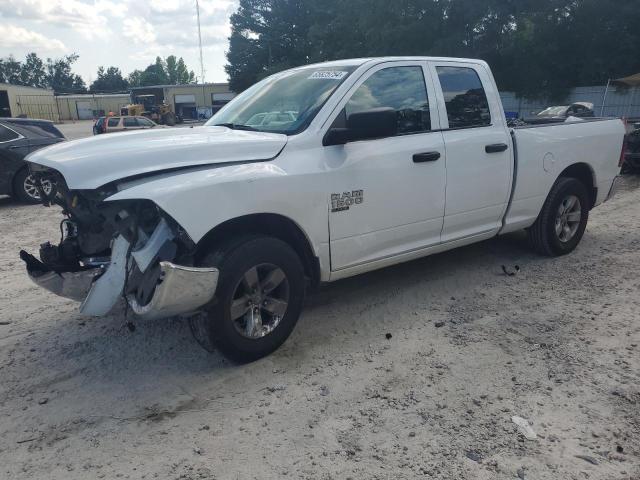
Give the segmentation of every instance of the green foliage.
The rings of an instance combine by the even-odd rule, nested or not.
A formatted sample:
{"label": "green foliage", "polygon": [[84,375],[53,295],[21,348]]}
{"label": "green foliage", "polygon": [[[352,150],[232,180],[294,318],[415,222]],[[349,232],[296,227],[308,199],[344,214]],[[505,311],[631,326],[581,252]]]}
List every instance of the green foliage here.
{"label": "green foliage", "polygon": [[172,84],[170,85],[195,83],[195,75],[193,71],[189,71],[182,57],[176,58],[173,54],[164,59],[158,56],[153,64],[149,65],[144,71],[135,70],[129,75],[128,81],[131,86],[146,86]]}
{"label": "green foliage", "polygon": [[[34,53],[29,53],[23,63],[17,60],[11,55],[5,58],[0,58],[0,83],[6,83],[43,88],[51,88],[57,93],[83,93],[87,91],[85,83],[80,76],[72,72],[72,66],[79,58],[77,54],[72,54],[56,59],[47,58],[45,62]],[[156,58],[155,62],[143,70],[133,70],[125,80],[120,69],[114,66],[106,68],[102,66],[98,68],[97,79],[90,85],[90,91],[100,93],[117,92],[126,91],[129,87],[168,84],[186,84],[195,82],[195,73],[188,69],[182,57],[172,55],[163,60],[160,56]]]}
{"label": "green foliage", "polygon": [[489,62],[501,89],[514,91],[524,96],[560,97],[571,87],[606,83],[607,79],[623,76],[640,71],[640,27],[640,3],[636,0],[396,0],[392,2],[385,0],[240,0],[239,8],[231,18],[232,30],[226,68],[233,90],[241,91],[270,73],[303,64],[345,58],[392,55],[425,55],[481,58]]}
{"label": "green foliage", "polygon": [[78,54],[72,54],[56,59],[47,58],[45,63],[34,53],[29,53],[23,62],[18,61],[11,55],[6,58],[0,59],[0,82],[5,83],[43,88],[51,88],[57,93],[81,93],[86,91],[86,85],[80,76],[72,72],[72,66],[78,59]]}
{"label": "green foliage", "polygon": [[102,66],[99,66],[97,73],[97,79],[90,85],[90,91],[94,93],[109,93],[126,91],[128,87],[128,83],[126,79],[124,79],[119,68],[113,66],[106,69]]}

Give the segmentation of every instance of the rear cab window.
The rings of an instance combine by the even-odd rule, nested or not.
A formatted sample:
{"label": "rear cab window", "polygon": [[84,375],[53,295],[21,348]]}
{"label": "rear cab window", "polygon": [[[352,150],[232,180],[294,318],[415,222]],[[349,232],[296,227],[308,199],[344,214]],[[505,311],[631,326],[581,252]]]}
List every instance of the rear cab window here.
{"label": "rear cab window", "polygon": [[107,126],[111,128],[116,127],[119,125],[120,121],[120,117],[110,117],[108,120]]}
{"label": "rear cab window", "polygon": [[436,66],[437,75],[443,92],[447,115],[450,129],[459,129],[481,127],[491,125],[491,115],[489,105],[485,91],[478,73],[472,68],[468,67],[448,66]]}

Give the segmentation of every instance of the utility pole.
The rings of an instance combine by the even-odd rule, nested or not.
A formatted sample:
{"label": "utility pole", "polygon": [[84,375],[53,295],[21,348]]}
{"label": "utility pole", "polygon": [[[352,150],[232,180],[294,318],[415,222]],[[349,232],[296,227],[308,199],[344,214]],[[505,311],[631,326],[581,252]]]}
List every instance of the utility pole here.
{"label": "utility pole", "polygon": [[200,1],[196,0],[196,6],[197,20],[198,28],[199,50],[200,59],[201,75],[201,79],[203,85],[205,82],[205,75],[203,59],[202,43],[201,32],[200,19],[199,6],[199,2]]}

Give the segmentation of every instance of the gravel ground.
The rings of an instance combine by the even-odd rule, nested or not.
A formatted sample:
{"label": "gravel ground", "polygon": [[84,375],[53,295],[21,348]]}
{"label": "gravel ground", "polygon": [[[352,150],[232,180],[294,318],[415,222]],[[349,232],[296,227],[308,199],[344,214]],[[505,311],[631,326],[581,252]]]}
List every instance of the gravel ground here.
{"label": "gravel ground", "polygon": [[[640,479],[640,342],[638,252],[640,245],[640,179],[628,178],[625,191],[593,213],[584,241],[574,254],[553,260],[531,254],[521,233],[332,284],[307,299],[307,307],[292,337],[278,352],[256,363],[238,367],[198,347],[183,320],[138,322],[135,332],[128,331],[121,316],[87,320],[78,316],[75,304],[42,292],[29,282],[17,255],[20,248],[36,249],[41,241],[58,239],[58,211],[19,205],[0,198],[0,342],[0,478],[7,479],[249,479],[253,478],[366,479]],[[527,419],[538,438],[527,440],[512,421],[512,415]],[[521,267],[517,276],[505,276],[500,266]]]}

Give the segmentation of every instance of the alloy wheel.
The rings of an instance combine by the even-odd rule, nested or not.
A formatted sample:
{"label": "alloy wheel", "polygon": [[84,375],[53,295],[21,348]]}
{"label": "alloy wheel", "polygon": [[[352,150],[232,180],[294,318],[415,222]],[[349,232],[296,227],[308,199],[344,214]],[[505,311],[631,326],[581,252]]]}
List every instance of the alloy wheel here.
{"label": "alloy wheel", "polygon": [[246,271],[236,286],[230,308],[230,316],[236,330],[242,336],[249,339],[259,339],[273,332],[285,315],[289,301],[289,282],[283,270],[275,265],[271,264],[259,264]]}

